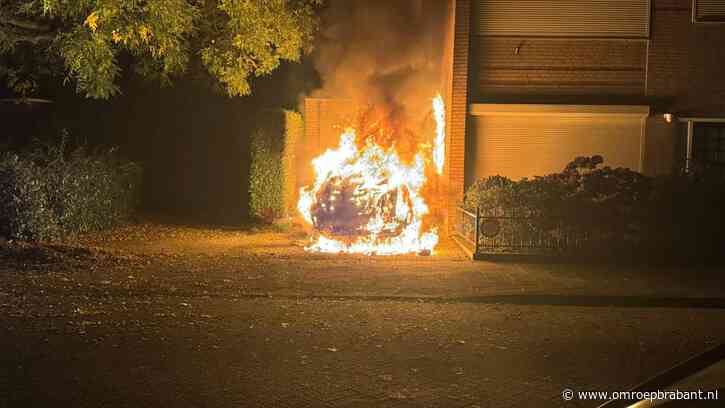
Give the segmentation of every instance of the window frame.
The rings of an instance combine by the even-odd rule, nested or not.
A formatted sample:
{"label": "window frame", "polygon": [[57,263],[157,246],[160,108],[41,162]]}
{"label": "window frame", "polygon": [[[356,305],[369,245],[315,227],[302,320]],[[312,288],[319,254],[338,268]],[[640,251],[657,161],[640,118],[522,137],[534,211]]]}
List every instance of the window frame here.
{"label": "window frame", "polygon": [[[693,160],[707,166],[725,167],[725,123],[701,121],[694,123],[693,146],[692,145]],[[712,154],[715,154],[715,158],[711,159]],[[714,141],[718,145],[713,147]],[[698,133],[698,125],[700,130]]]}
{"label": "window frame", "polygon": [[692,0],[691,13],[691,20],[692,24],[701,24],[712,25],[725,24],[725,16],[722,17],[722,20],[706,20],[698,19],[697,12],[697,8],[698,0]]}
{"label": "window frame", "polygon": [[692,169],[695,162],[695,143],[694,139],[695,133],[695,125],[704,123],[709,124],[718,124],[725,128],[725,117],[682,117],[677,120],[686,125],[686,129],[684,150],[685,156],[684,158],[685,164],[684,172],[689,173]]}

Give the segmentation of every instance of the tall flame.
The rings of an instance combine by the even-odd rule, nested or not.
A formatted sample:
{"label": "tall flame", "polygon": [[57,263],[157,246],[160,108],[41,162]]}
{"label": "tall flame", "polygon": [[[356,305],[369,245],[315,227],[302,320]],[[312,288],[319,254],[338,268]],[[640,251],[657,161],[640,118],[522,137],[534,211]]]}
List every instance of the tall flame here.
{"label": "tall flame", "polygon": [[433,150],[433,161],[436,167],[436,171],[438,175],[442,175],[445,158],[445,108],[442,96],[439,93],[433,100],[433,111],[436,124],[436,133]]}
{"label": "tall flame", "polygon": [[438,95],[433,101],[433,111],[436,122],[436,133],[433,143],[420,146],[411,163],[403,163],[394,145],[384,149],[370,137],[361,141],[356,140],[356,129],[348,128],[342,134],[337,148],[329,149],[312,161],[316,179],[313,185],[301,189],[298,209],[305,220],[316,229],[316,236],[306,250],[331,253],[357,253],[387,255],[426,251],[431,253],[438,242],[437,227],[424,228],[423,217],[430,212],[421,193],[426,181],[426,163],[433,161],[436,174],[442,174],[445,144],[444,122],[445,110],[442,98]]}

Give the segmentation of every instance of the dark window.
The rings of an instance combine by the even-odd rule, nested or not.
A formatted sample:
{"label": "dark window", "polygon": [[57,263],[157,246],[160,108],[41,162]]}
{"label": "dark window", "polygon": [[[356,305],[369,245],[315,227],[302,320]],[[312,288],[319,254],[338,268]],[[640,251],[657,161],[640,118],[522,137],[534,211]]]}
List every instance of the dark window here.
{"label": "dark window", "polygon": [[695,162],[708,167],[716,166],[719,167],[725,167],[725,123],[695,123],[694,127],[693,142],[693,158]]}

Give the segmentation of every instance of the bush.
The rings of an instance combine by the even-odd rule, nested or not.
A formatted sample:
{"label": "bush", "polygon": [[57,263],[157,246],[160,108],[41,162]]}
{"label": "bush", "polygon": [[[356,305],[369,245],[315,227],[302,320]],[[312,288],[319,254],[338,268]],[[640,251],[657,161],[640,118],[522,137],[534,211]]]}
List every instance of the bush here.
{"label": "bush", "polygon": [[557,227],[556,223],[542,222],[548,219],[560,219],[567,228],[597,238],[589,242],[597,247],[593,250],[607,249],[616,250],[640,248],[659,256],[699,257],[703,259],[719,255],[720,232],[725,225],[721,209],[725,202],[725,185],[722,178],[701,174],[652,178],[624,168],[602,167],[602,156],[578,157],[558,173],[515,181],[497,175],[477,181],[466,192],[464,205],[470,209],[478,208],[485,211],[526,216],[510,224],[510,229],[518,231],[553,230]]}
{"label": "bush", "polygon": [[299,113],[291,111],[275,111],[262,117],[262,123],[253,134],[251,140],[250,191],[250,213],[252,217],[261,220],[270,221],[287,216],[294,208],[295,191],[294,164],[294,155],[297,141],[302,131],[302,118]]}
{"label": "bush", "polygon": [[[480,180],[469,188],[465,197],[465,205],[470,208],[497,209],[541,216],[566,217],[570,224],[585,225],[590,229],[598,226],[603,229],[611,228],[620,217],[633,215],[640,207],[636,203],[646,200],[650,190],[651,181],[641,174],[622,168],[599,167],[603,162],[601,155],[590,157],[579,157],[567,165],[562,172],[515,181],[499,176],[495,176]],[[593,220],[598,225],[592,225]]]}
{"label": "bush", "polygon": [[0,159],[0,235],[9,238],[31,240],[50,239],[59,236],[60,228],[57,218],[53,212],[47,192],[47,185],[42,168],[33,162],[14,154],[4,153]]}
{"label": "bush", "polygon": [[13,239],[30,240],[52,240],[109,226],[126,218],[137,204],[141,170],[136,164],[118,159],[113,150],[90,152],[82,146],[68,151],[64,137],[60,144],[39,146],[25,152],[7,152],[0,155],[0,235]]}

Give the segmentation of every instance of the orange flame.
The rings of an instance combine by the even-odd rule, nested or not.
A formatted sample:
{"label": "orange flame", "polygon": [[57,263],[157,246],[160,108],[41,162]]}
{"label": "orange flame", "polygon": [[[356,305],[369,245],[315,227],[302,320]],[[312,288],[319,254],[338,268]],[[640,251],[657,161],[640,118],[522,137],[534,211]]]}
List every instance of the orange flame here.
{"label": "orange flame", "polygon": [[421,193],[426,181],[426,163],[433,162],[436,174],[442,174],[445,148],[444,116],[446,110],[439,94],[433,101],[433,111],[436,124],[436,132],[433,143],[420,145],[411,164],[403,163],[393,143],[389,148],[384,148],[368,135],[358,148],[356,129],[348,128],[342,133],[338,147],[327,151],[313,160],[312,164],[316,175],[314,185],[301,188],[298,209],[306,222],[314,226],[318,234],[305,249],[309,251],[332,253],[354,253],[388,255],[427,251],[431,254],[439,239],[436,227],[424,229],[423,218],[430,211]]}
{"label": "orange flame", "polygon": [[439,93],[433,100],[433,111],[436,124],[436,135],[433,150],[433,160],[436,167],[436,171],[438,175],[442,175],[445,158],[445,108],[443,99]]}

